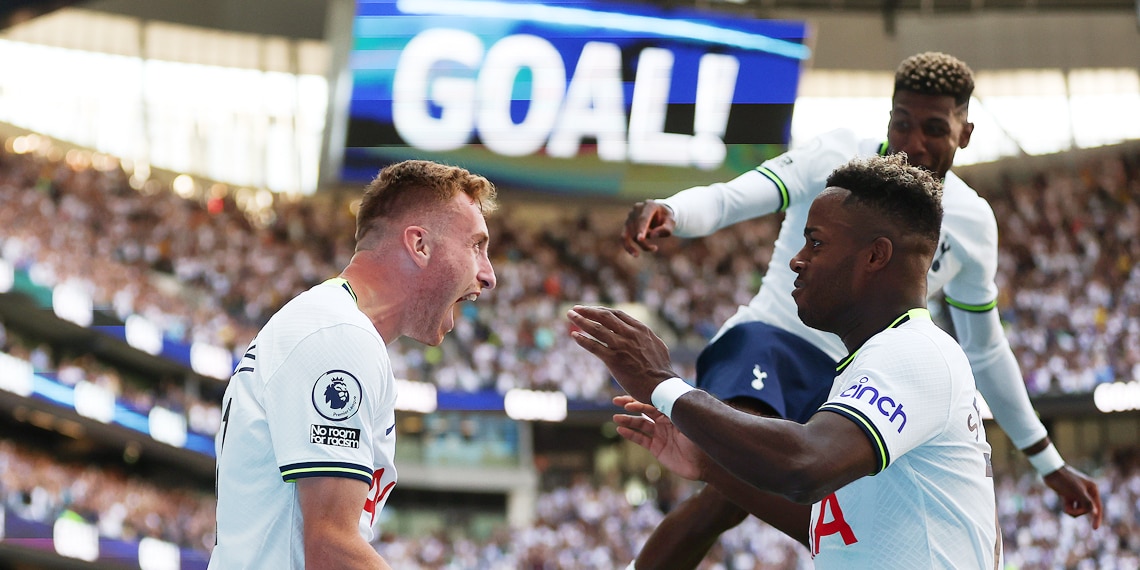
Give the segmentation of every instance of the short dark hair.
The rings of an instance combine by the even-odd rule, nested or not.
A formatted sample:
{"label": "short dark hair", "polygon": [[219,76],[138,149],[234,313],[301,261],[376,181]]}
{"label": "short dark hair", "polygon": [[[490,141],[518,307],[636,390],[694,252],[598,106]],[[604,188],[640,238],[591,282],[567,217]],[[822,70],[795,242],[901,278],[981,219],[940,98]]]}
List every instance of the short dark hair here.
{"label": "short dark hair", "polygon": [[839,187],[850,192],[844,203],[849,204],[853,203],[876,211],[902,232],[917,234],[927,242],[932,253],[937,246],[943,214],[942,203],[942,184],[928,171],[908,164],[906,153],[900,153],[853,160],[835,170],[826,181],[827,187]]}
{"label": "short dark hair", "polygon": [[384,167],[365,188],[357,215],[356,241],[358,245],[368,233],[380,225],[383,220],[393,220],[406,213],[420,209],[442,206],[446,204],[460,192],[467,194],[478,204],[483,214],[488,214],[497,208],[495,187],[490,181],[465,169],[424,160],[407,160]]}
{"label": "short dark hair", "polygon": [[967,105],[974,89],[974,76],[972,70],[962,61],[948,54],[937,52],[924,52],[907,58],[901,62],[896,71],[894,88],[895,92],[906,91],[927,95],[952,96],[957,106]]}

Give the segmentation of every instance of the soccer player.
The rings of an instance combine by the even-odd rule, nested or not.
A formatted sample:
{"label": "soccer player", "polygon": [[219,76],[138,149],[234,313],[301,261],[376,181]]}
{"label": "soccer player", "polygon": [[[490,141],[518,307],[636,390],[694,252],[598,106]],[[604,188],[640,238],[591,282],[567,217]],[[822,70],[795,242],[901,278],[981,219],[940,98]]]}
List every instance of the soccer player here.
{"label": "soccer player", "polygon": [[[966,115],[974,84],[972,71],[960,60],[942,53],[923,53],[905,59],[897,69],[886,141],[859,140],[848,130],[835,130],[769,161],[731,181],[685,190],[667,199],[636,203],[623,230],[624,247],[632,254],[656,250],[653,239],[674,235],[685,237],[703,236],[743,220],[781,211],[785,216],[768,271],[756,297],[729,319],[698,358],[696,385],[738,408],[800,421],[810,417],[826,397],[829,383],[814,383],[827,370],[832,370],[846,351],[837,336],[805,326],[798,317],[790,294],[795,276],[788,263],[798,248],[801,232],[812,199],[825,188],[824,180],[836,167],[855,157],[905,152],[912,164],[927,170],[943,181],[944,220],[937,252],[928,271],[928,292],[944,293],[958,340],[968,356],[978,386],[999,424],[1062,500],[1064,512],[1076,517],[1091,512],[1093,529],[1100,525],[1101,505],[1096,483],[1064,463],[1030,404],[1016,359],[1009,347],[996,310],[997,225],[990,205],[950,170],[957,149],[967,147],[973,128]],[[668,513],[638,556],[637,569],[695,567],[722,532],[741,522],[747,513],[709,485]]]}
{"label": "soccer player", "polygon": [[394,461],[396,385],[386,347],[403,335],[434,347],[453,328],[456,304],[474,300],[497,283],[487,250],[489,238],[485,215],[496,208],[496,190],[490,182],[463,169],[424,161],[406,161],[385,167],[365,189],[357,216],[356,251],[341,274],[295,297],[271,318],[250,345],[230,381],[223,400],[223,423],[217,437],[217,542],[210,561],[210,569],[390,569],[370,544],[374,523],[398,478]]}
{"label": "soccer player", "polygon": [[[667,346],[643,324],[618,311],[597,307],[574,307],[567,316],[579,330],[571,333],[578,344],[601,359],[634,400],[652,403],[659,412],[651,417],[615,415],[622,436],[651,450],[668,467],[684,476],[704,478],[744,505],[763,490],[790,500],[783,513],[801,526],[793,535],[809,545],[817,568],[996,568],[1001,552],[988,447],[976,402],[976,390],[966,355],[954,339],[935,325],[925,307],[928,269],[937,251],[942,213],[940,184],[927,172],[908,165],[903,154],[855,160],[837,169],[826,181],[826,188],[813,202],[802,230],[803,245],[788,264],[795,277],[792,295],[800,318],[809,326],[838,335],[849,354],[840,363],[826,402],[806,423],[763,417],[734,409],[708,393],[689,386],[672,372]],[[635,402],[626,408],[642,411]]]}

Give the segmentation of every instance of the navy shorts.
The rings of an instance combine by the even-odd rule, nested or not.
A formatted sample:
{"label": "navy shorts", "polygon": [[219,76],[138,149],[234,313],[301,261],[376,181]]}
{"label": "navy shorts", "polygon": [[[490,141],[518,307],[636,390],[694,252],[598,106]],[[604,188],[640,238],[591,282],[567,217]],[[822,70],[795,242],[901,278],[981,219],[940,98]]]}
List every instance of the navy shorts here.
{"label": "navy shorts", "polygon": [[835,377],[837,363],[823,351],[799,336],[765,323],[751,322],[734,326],[705,348],[698,357],[696,372],[696,386],[724,401],[740,398],[750,398],[766,404],[781,417],[805,423],[827,399]]}

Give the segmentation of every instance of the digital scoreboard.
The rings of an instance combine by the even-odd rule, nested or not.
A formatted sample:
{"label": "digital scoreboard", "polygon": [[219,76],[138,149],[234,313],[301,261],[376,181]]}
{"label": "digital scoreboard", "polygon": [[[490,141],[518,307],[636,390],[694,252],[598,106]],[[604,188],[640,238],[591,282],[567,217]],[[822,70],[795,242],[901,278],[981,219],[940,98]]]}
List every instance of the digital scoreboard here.
{"label": "digital scoreboard", "polygon": [[352,85],[341,179],[354,182],[370,180],[383,165],[408,158],[425,158],[466,167],[500,185],[551,192],[638,197],[657,196],[682,187],[732,177],[782,149],[786,143],[801,67],[809,55],[807,26],[801,22],[758,20],[721,14],[592,1],[528,2],[505,0],[358,0],[348,64]]}

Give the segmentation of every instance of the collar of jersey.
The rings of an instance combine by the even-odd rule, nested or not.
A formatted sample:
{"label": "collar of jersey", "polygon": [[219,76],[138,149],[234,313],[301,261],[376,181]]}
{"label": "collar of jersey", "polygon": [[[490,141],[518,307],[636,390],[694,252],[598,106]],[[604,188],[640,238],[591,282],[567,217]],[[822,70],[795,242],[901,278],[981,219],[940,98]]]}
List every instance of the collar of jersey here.
{"label": "collar of jersey", "polygon": [[[912,308],[897,318],[888,326],[883,330],[899,327],[904,323],[912,319],[919,319],[932,320],[929,311],[925,308]],[[842,372],[854,359],[861,349],[861,347],[840,361],[836,368],[837,373]]]}
{"label": "collar of jersey", "polygon": [[337,285],[341,287],[347,291],[352,298],[353,298],[354,302],[358,302],[358,299],[349,282],[345,279],[341,277],[336,277],[326,281],[325,283]]}

